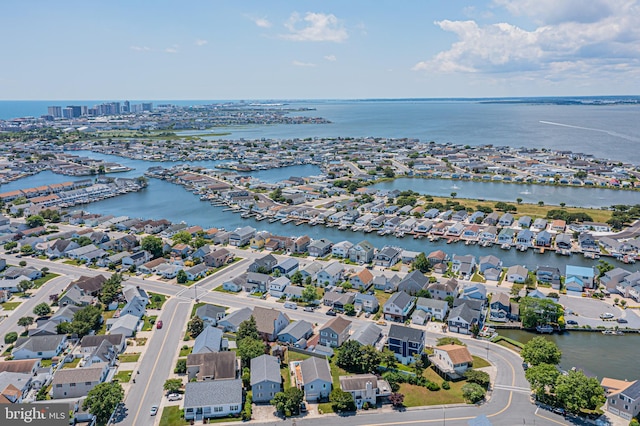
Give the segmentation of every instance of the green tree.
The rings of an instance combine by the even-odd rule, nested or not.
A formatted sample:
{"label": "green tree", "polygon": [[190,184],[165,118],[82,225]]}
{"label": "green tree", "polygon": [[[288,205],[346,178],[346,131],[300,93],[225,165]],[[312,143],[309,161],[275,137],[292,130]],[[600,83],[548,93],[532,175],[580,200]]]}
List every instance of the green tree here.
{"label": "green tree", "polygon": [[483,387],[475,383],[467,383],[461,387],[461,391],[462,389],[462,394],[465,399],[466,400],[471,403],[475,403],[481,401],[485,396],[486,391]]}
{"label": "green tree", "polygon": [[424,288],[422,289],[421,289],[416,293],[416,297],[428,298],[428,299],[432,298],[432,296],[429,290]]}
{"label": "green tree", "polygon": [[301,272],[300,271],[296,271],[291,277],[291,283],[295,285],[301,285],[303,281],[303,277]]}
{"label": "green tree", "polygon": [[376,368],[381,362],[381,353],[376,350],[372,345],[363,345],[354,340],[349,340],[343,344],[338,352],[336,361],[337,365],[349,372],[356,373],[369,373],[374,372]]}
{"label": "green tree", "polygon": [[578,413],[582,410],[595,410],[600,408],[606,401],[604,390],[597,379],[588,377],[580,370],[572,370],[566,375],[562,375],[558,376],[555,387],[556,396],[565,408],[574,413]]}
{"label": "green tree", "polygon": [[185,374],[187,370],[187,363],[186,359],[178,359],[174,372],[177,374]]}
{"label": "green tree", "polygon": [[14,241],[10,241],[4,244],[4,249],[8,251],[13,249],[17,247],[18,243]]}
{"label": "green tree", "polygon": [[106,280],[102,287],[99,297],[100,302],[104,304],[104,305],[108,305],[118,297],[122,290],[122,276],[118,273],[114,273],[110,278]]}
{"label": "green tree", "polygon": [[87,397],[84,401],[83,408],[88,410],[91,414],[96,416],[97,423],[102,425],[106,424],[117,405],[123,401],[124,395],[124,391],[122,387],[119,383],[111,382],[106,382],[97,385],[88,392]]}
{"label": "green tree", "polygon": [[355,403],[352,394],[348,392],[343,391],[338,388],[334,388],[329,395],[329,399],[332,404],[334,411],[339,412],[356,411]]}
{"label": "green tree", "polygon": [[563,310],[561,305],[550,299],[540,299],[528,297],[523,297],[520,301],[520,315],[523,327],[528,328],[532,328],[542,324],[554,324],[558,322],[559,317],[563,315]]}
{"label": "green tree", "polygon": [[33,282],[32,282],[28,280],[23,280],[19,282],[17,287],[21,292],[25,292],[33,287]]}
{"label": "green tree", "polygon": [[189,232],[185,231],[180,231],[178,232],[172,236],[172,240],[174,244],[180,244],[178,243],[186,244],[190,244],[192,239],[192,235]]}
{"label": "green tree", "polygon": [[279,392],[275,394],[273,399],[269,402],[275,407],[277,411],[287,416],[298,414],[300,406],[304,398],[304,392],[295,387],[291,387],[283,392]]}
{"label": "green tree", "polygon": [[519,206],[522,202],[524,200],[521,198],[517,198],[516,201]]}
{"label": "green tree", "polygon": [[260,336],[257,327],[255,319],[252,315],[250,318],[240,323],[238,330],[236,334],[236,340],[240,341],[246,338],[251,338],[256,340],[260,339]]}
{"label": "green tree", "polygon": [[34,315],[40,317],[48,315],[51,313],[51,309],[49,305],[45,302],[42,302],[34,307],[33,310]]}
{"label": "green tree", "polygon": [[163,385],[163,389],[167,391],[169,393],[176,393],[182,388],[183,384],[182,380],[180,379],[175,378],[173,379],[167,379]]}
{"label": "green tree", "polygon": [[418,254],[414,260],[414,267],[421,272],[424,273],[428,272],[431,268],[431,266],[426,256],[426,255],[422,252]]}
{"label": "green tree", "polygon": [[187,283],[188,279],[187,273],[183,270],[179,270],[176,277],[176,280],[178,284],[183,284]]}
{"label": "green tree", "polygon": [[22,254],[29,255],[35,252],[35,251],[31,245],[29,244],[24,244],[20,249],[20,251]]}
{"label": "green tree", "polygon": [[8,332],[4,337],[4,343],[8,345],[13,344],[18,338],[18,333],[16,332]]}
{"label": "green tree", "polygon": [[555,384],[560,373],[556,366],[550,364],[542,363],[528,368],[525,373],[525,377],[530,384],[533,391],[539,396],[549,393],[554,393]]}
{"label": "green tree", "polygon": [[154,236],[150,235],[145,237],[141,241],[141,248],[147,251],[152,254],[154,258],[162,256],[163,252],[163,243],[161,238]]}
{"label": "green tree", "polygon": [[608,272],[614,269],[614,267],[611,263],[604,260],[599,260],[597,265],[596,267],[599,273],[598,277],[601,278]]}
{"label": "green tree", "polygon": [[380,364],[384,364],[388,369],[392,369],[396,367],[398,361],[397,360],[394,353],[386,347],[380,352]]}
{"label": "green tree", "polygon": [[302,292],[302,299],[307,302],[313,302],[317,300],[318,298],[318,293],[316,287],[315,287],[311,285],[306,285]]}
{"label": "green tree", "polygon": [[344,305],[344,313],[349,316],[354,316],[356,312],[355,309],[354,305],[350,303],[348,303]]}
{"label": "green tree", "polygon": [[84,247],[93,244],[93,242],[89,237],[85,236],[79,236],[81,237],[73,238],[72,241],[73,241],[79,245],[80,247]]}
{"label": "green tree", "polygon": [[265,352],[265,344],[262,340],[258,339],[250,338],[245,338],[238,342],[237,343],[237,353],[241,360],[243,366],[250,366],[250,360],[264,354]]}
{"label": "green tree", "polygon": [[30,325],[34,324],[34,318],[30,316],[26,316],[19,318],[17,322],[17,325],[24,327],[25,327],[25,333],[26,333]]}
{"label": "green tree", "polygon": [[481,386],[486,389],[487,389],[490,383],[490,377],[488,373],[478,370],[470,369],[464,372],[464,376],[469,383],[475,383]]}
{"label": "green tree", "polygon": [[32,216],[28,216],[25,220],[26,223],[29,228],[33,228],[37,227],[42,226],[46,223],[43,217],[39,215],[30,215]]}
{"label": "green tree", "polygon": [[541,336],[535,337],[525,344],[520,354],[524,361],[533,366],[543,364],[550,364],[555,365],[559,363],[561,358],[561,352],[555,343]]}
{"label": "green tree", "polygon": [[190,335],[192,338],[196,338],[204,329],[204,324],[203,320],[199,317],[198,316],[194,316],[189,322],[187,326],[187,330]]}
{"label": "green tree", "polygon": [[455,199],[457,195],[457,192],[451,192],[450,196]]}
{"label": "green tree", "polygon": [[383,169],[383,173],[386,178],[393,178],[395,177],[395,173],[393,169],[390,167],[388,166]]}
{"label": "green tree", "polygon": [[72,321],[69,327],[69,332],[77,334],[80,338],[88,334],[93,330],[98,330],[102,322],[102,309],[101,305],[89,305],[84,307],[75,313]]}

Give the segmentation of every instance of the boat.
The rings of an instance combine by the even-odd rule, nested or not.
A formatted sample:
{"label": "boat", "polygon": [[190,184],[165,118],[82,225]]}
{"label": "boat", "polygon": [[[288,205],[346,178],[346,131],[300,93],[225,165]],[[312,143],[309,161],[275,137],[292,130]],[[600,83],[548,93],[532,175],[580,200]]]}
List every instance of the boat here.
{"label": "boat", "polygon": [[539,333],[553,333],[554,329],[551,325],[546,324],[544,325],[540,325],[536,326],[536,331]]}
{"label": "boat", "polygon": [[510,250],[511,248],[511,244],[507,243],[505,243],[501,245],[501,249],[506,250]]}
{"label": "boat", "polygon": [[623,263],[628,264],[634,264],[636,261],[632,256],[626,255],[622,258]]}
{"label": "boat", "polygon": [[607,335],[623,335],[624,333],[622,331],[618,330],[611,329],[607,329],[602,331],[602,334]]}
{"label": "boat", "polygon": [[599,259],[600,257],[601,256],[597,253],[593,252],[584,252],[583,254],[585,258],[590,259]]}
{"label": "boat", "polygon": [[378,230],[377,233],[380,236],[384,236],[386,232],[385,230]]}

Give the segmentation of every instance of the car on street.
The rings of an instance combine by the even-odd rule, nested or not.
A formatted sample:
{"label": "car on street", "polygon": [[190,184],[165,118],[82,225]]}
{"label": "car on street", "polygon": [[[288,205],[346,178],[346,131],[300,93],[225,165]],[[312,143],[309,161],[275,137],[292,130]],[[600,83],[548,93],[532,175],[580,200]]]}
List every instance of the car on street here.
{"label": "car on street", "polygon": [[326,315],[332,316],[336,316],[337,315],[335,311],[330,309],[330,311],[329,309],[326,313]]}
{"label": "car on street", "polygon": [[167,397],[169,401],[177,401],[182,399],[182,395],[178,393],[169,393]]}
{"label": "car on street", "polygon": [[567,320],[566,323],[568,325],[578,325],[578,322],[574,320]]}
{"label": "car on street", "polygon": [[310,306],[306,306],[305,308],[304,306],[304,311],[307,312],[314,312],[314,307]]}
{"label": "car on street", "polygon": [[603,319],[610,319],[614,318],[614,315],[612,313],[608,313],[608,312],[600,315],[600,318]]}
{"label": "car on street", "polygon": [[158,410],[159,407],[157,405],[153,405],[150,410],[150,414],[151,416],[155,416],[157,414]]}
{"label": "car on street", "polygon": [[560,407],[554,407],[552,410],[553,412],[557,414],[562,415],[564,416],[566,413],[565,409]]}
{"label": "car on street", "polygon": [[156,322],[156,327],[157,329],[161,329],[163,327],[163,323],[162,320],[160,320]]}
{"label": "car on street", "polygon": [[307,411],[307,407],[305,402],[302,402],[300,405],[300,412],[302,413],[306,413]]}
{"label": "car on street", "polygon": [[386,321],[382,320],[380,320],[375,323],[382,326],[386,326],[387,325]]}
{"label": "car on street", "polygon": [[627,320],[623,318],[618,318],[616,321],[619,323],[626,323],[624,324],[628,323],[628,320]]}

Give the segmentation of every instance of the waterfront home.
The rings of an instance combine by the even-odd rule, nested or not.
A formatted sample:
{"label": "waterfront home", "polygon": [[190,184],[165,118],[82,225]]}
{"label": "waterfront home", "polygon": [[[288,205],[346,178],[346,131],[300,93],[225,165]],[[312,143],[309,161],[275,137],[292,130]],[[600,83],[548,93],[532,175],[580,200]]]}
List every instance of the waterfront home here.
{"label": "waterfront home", "polygon": [[348,338],[352,322],[341,316],[336,316],[323,325],[319,330],[319,343],[334,348],[341,346]]}
{"label": "waterfront home", "polygon": [[278,341],[290,344],[303,349],[307,347],[307,341],[313,334],[313,325],[305,320],[298,320],[292,322],[279,332],[277,338]]}
{"label": "waterfront home", "polygon": [[384,229],[388,231],[395,231],[399,225],[402,221],[401,217],[395,216],[391,216],[385,221],[384,225]]}
{"label": "waterfront home", "polygon": [[622,268],[617,267],[607,272],[600,278],[600,283],[605,286],[606,290],[612,293],[618,293],[617,286],[623,281],[625,277],[631,274],[630,272]]}
{"label": "waterfront home", "polygon": [[401,222],[398,226],[398,230],[407,233],[413,231],[417,224],[417,220],[415,218],[411,217]]}
{"label": "waterfront home", "polygon": [[384,227],[384,223],[390,218],[388,217],[390,216],[380,215],[370,221],[369,224],[370,228],[375,229],[379,229]]}
{"label": "waterfront home", "polygon": [[202,261],[209,267],[214,268],[218,268],[224,265],[234,258],[234,255],[224,248],[220,248],[209,253],[203,256]]}
{"label": "waterfront home", "polygon": [[361,264],[368,263],[372,261],[374,256],[374,246],[369,242],[364,240],[350,248],[348,252],[349,258],[352,262],[355,262]]}
{"label": "waterfront home", "polygon": [[471,334],[471,329],[474,323],[479,325],[480,321],[480,311],[474,310],[469,307],[466,302],[455,307],[450,311],[447,323],[450,331],[465,334]]}
{"label": "waterfront home", "polygon": [[219,320],[221,320],[225,315],[226,310],[224,307],[211,304],[205,304],[198,307],[195,312],[195,315],[202,319],[205,325],[216,326]]}
{"label": "waterfront home", "polygon": [[266,231],[259,231],[250,239],[249,246],[253,249],[260,250],[264,248],[266,243],[270,240],[271,235],[272,234]]}
{"label": "waterfront home", "polygon": [[[613,414],[621,417],[628,421],[640,414],[640,381],[626,382],[618,381],[622,383],[612,386],[608,386],[609,390],[606,395],[607,399],[606,409]],[[607,384],[611,382],[609,378]],[[606,381],[603,378],[603,383]]]}
{"label": "waterfront home", "polygon": [[248,244],[255,234],[256,230],[255,228],[248,226],[244,226],[246,227],[238,228],[229,235],[229,244],[232,246],[241,247]]}
{"label": "waterfront home", "polygon": [[514,229],[510,228],[503,228],[498,235],[498,243],[501,244],[510,244],[510,246],[513,242],[514,237],[515,233]]}
{"label": "waterfront home", "polygon": [[570,250],[572,247],[572,238],[571,234],[564,233],[562,234],[558,234],[555,239],[556,245],[557,248],[563,250]]}
{"label": "waterfront home", "polygon": [[493,212],[489,214],[488,214],[486,218],[484,219],[482,223],[486,225],[494,226],[497,225],[500,218],[500,216],[497,212]]}
{"label": "waterfront home", "polygon": [[640,284],[640,272],[634,272],[625,276],[616,287],[617,293],[621,294],[625,297],[629,297],[629,290],[635,286]]}
{"label": "waterfront home", "polygon": [[252,312],[251,308],[245,307],[228,314],[218,321],[218,327],[222,328],[223,331],[227,332],[237,332],[239,326],[243,321],[247,320],[252,316]]}
{"label": "waterfront home", "polygon": [[431,208],[424,213],[424,217],[428,219],[435,219],[440,213],[440,211],[439,210],[435,208]]}
{"label": "waterfront home", "polygon": [[248,272],[268,274],[272,272],[274,267],[278,264],[277,258],[271,254],[267,254],[267,255],[257,259],[248,266]]}
{"label": "waterfront home", "polygon": [[265,403],[271,401],[276,394],[282,390],[282,379],[280,375],[280,363],[278,358],[270,355],[264,354],[250,360],[250,382],[252,393],[252,400],[256,403]]}
{"label": "waterfront home", "polygon": [[482,242],[487,242],[494,243],[498,234],[498,231],[496,226],[487,226],[484,230],[480,232],[479,237],[479,241]]}
{"label": "waterfront home", "polygon": [[42,358],[43,359],[50,359],[60,354],[67,346],[67,335],[47,335],[45,336],[41,336],[21,337],[17,339],[13,347],[11,354],[14,360]]}
{"label": "waterfront home", "polygon": [[299,261],[295,258],[292,257],[288,257],[277,264],[273,267],[273,271],[278,270],[280,274],[289,277],[295,273],[298,269],[299,265]]}
{"label": "waterfront home", "polygon": [[343,265],[338,262],[332,262],[322,269],[317,275],[317,279],[318,285],[327,286],[334,286],[342,280],[343,272],[344,270]]}
{"label": "waterfront home", "polygon": [[578,237],[578,243],[583,250],[590,250],[599,251],[597,243],[594,237],[591,233],[587,232],[581,232]]}
{"label": "waterfront home", "polygon": [[311,240],[309,236],[305,235],[303,235],[293,240],[290,250],[293,253],[306,253],[310,244]]}
{"label": "waterfront home", "polygon": [[201,421],[206,418],[226,417],[226,416],[239,414],[242,411],[243,403],[242,379],[234,379],[232,380],[220,380],[191,382],[187,383],[185,388],[184,409],[184,414],[185,420]]}
{"label": "waterfront home", "polygon": [[524,283],[528,276],[528,272],[529,272],[527,268],[521,265],[513,265],[507,269],[506,276],[506,281],[514,283]]}
{"label": "waterfront home", "polygon": [[56,399],[77,398],[86,396],[91,389],[105,380],[109,372],[109,365],[105,364],[100,366],[79,368],[63,369],[57,370],[52,381],[52,388],[51,393],[52,399]]}
{"label": "waterfront home", "polygon": [[309,244],[308,249],[309,255],[315,257],[323,257],[331,252],[332,244],[328,239],[321,238],[321,239],[314,240]]}
{"label": "waterfront home", "polygon": [[560,289],[561,277],[560,271],[557,267],[543,266],[538,266],[536,271],[536,275],[537,281],[546,283],[551,284],[552,288],[558,290]]}
{"label": "waterfront home", "polygon": [[353,288],[357,289],[368,290],[373,283],[374,276],[369,270],[365,268],[354,274],[349,277],[349,281]]}
{"label": "waterfront home", "polygon": [[539,231],[545,230],[547,226],[547,220],[543,218],[536,218],[534,221],[532,226],[534,230]]}
{"label": "waterfront home", "polygon": [[378,399],[388,397],[391,393],[391,388],[387,380],[379,379],[373,374],[357,374],[349,376],[339,376],[340,387],[342,391],[350,393],[356,405],[356,409],[361,409],[365,403],[376,406]]}
{"label": "waterfront home", "polygon": [[348,340],[354,340],[358,342],[363,345],[368,345],[375,346],[379,341],[382,336],[382,329],[378,326],[370,322],[368,322],[357,329],[351,334]]}
{"label": "waterfront home", "polygon": [[565,284],[570,281],[577,283],[583,288],[594,288],[594,280],[595,276],[594,269],[590,267],[583,267],[571,265],[566,265],[565,272]]}
{"label": "waterfront home", "polygon": [[427,233],[431,230],[433,226],[433,222],[430,220],[418,220],[414,229],[416,231],[414,232],[426,234]]}
{"label": "waterfront home", "polygon": [[431,363],[439,373],[448,380],[461,379],[466,370],[472,367],[473,362],[473,358],[466,346],[451,344],[434,347],[434,354],[428,357]]}
{"label": "waterfront home", "polygon": [[439,281],[429,284],[427,288],[429,291],[433,299],[441,300],[445,300],[448,296],[455,297],[457,294],[458,281],[454,278],[451,278],[443,282]]}
{"label": "waterfront home", "polygon": [[399,282],[397,287],[397,291],[402,291],[412,296],[416,294],[421,290],[426,287],[429,281],[428,277],[418,270],[414,270],[408,274]]}
{"label": "waterfront home", "polygon": [[494,255],[486,255],[488,256],[483,256],[479,258],[478,268],[480,273],[485,274],[486,269],[500,269],[502,266],[502,261]]}
{"label": "waterfront home", "polygon": [[511,302],[508,294],[499,292],[492,298],[490,305],[490,318],[492,321],[505,322],[511,318]]}
{"label": "waterfront home", "polygon": [[472,224],[465,227],[462,233],[462,238],[469,239],[475,239],[478,237],[480,228],[479,227],[479,226],[475,224]]}
{"label": "waterfront home", "polygon": [[336,257],[342,258],[346,258],[349,256],[349,252],[352,247],[353,247],[353,243],[352,243],[348,241],[341,241],[341,242],[334,244],[331,249],[331,254]]}
{"label": "waterfront home", "polygon": [[448,260],[448,256],[444,251],[440,250],[437,250],[432,252],[427,255],[427,259],[430,265],[432,266],[440,263],[444,263]]}
{"label": "waterfront home", "polygon": [[526,229],[530,227],[531,226],[531,222],[532,220],[530,216],[525,216],[527,215],[520,217],[517,222],[518,226],[523,229]]}
{"label": "waterfront home", "polygon": [[269,283],[269,287],[268,288],[269,294],[273,297],[279,298],[283,296],[285,291],[286,287],[290,285],[290,280],[285,276],[280,276],[275,279]]}
{"label": "waterfront home", "polygon": [[454,254],[452,260],[452,267],[451,265],[452,272],[457,273],[464,279],[470,279],[473,274],[475,270],[476,265],[476,261],[475,256],[471,255],[460,255]]}
{"label": "waterfront home", "polygon": [[396,359],[405,365],[412,363],[421,356],[424,350],[426,332],[422,329],[418,329],[396,324],[391,324],[388,335],[387,344],[388,349],[392,351],[395,355]]}
{"label": "waterfront home", "polygon": [[258,331],[262,338],[267,341],[275,341],[279,332],[283,330],[289,323],[289,317],[278,310],[271,308],[269,309],[257,306],[254,307],[252,315],[255,319]]}
{"label": "waterfront home", "polygon": [[514,221],[514,216],[510,213],[504,213],[500,218],[498,221],[498,225],[502,227],[507,227],[512,225]]}
{"label": "waterfront home", "polygon": [[536,246],[545,247],[550,247],[551,245],[552,239],[552,235],[548,231],[544,230],[540,232],[535,236],[535,244]]}
{"label": "waterfront home", "polygon": [[230,231],[220,231],[214,234],[213,237],[213,243],[217,245],[228,244],[230,239],[231,233]]}
{"label": "waterfront home", "polygon": [[461,236],[461,235],[465,228],[465,224],[461,222],[456,222],[447,228],[445,235],[448,236],[454,236],[458,237]]}
{"label": "waterfront home", "polygon": [[527,247],[532,246],[532,242],[534,238],[534,236],[533,232],[527,229],[524,229],[519,231],[516,236],[516,244],[518,245]]}
{"label": "waterfront home", "polygon": [[379,308],[379,304],[378,300],[374,295],[362,293],[356,293],[354,299],[353,304],[356,311],[362,311],[372,313],[376,312]]}
{"label": "waterfront home", "polygon": [[416,311],[420,310],[428,314],[429,318],[432,318],[441,321],[443,321],[448,311],[448,304],[445,300],[430,299],[422,297],[418,297],[416,301]]}
{"label": "waterfront home", "polygon": [[370,221],[374,219],[374,218],[378,216],[370,213],[368,213],[356,219],[354,224],[357,226],[362,227],[368,225]]}
{"label": "waterfront home", "polygon": [[468,218],[468,223],[473,224],[477,224],[481,223],[484,217],[485,216],[483,212],[479,211],[474,211]]}
{"label": "waterfront home", "polygon": [[389,268],[397,263],[402,252],[401,248],[389,246],[385,246],[379,251],[375,254],[374,261],[375,265],[381,266]]}
{"label": "waterfront home", "polygon": [[300,362],[297,362],[293,369],[297,374],[295,374],[296,384],[298,388],[304,391],[305,400],[309,402],[316,402],[328,398],[332,388],[332,378],[328,360],[325,358],[320,358],[312,356]]}
{"label": "waterfront home", "polygon": [[487,292],[486,288],[483,284],[472,282],[466,282],[460,291],[459,298],[467,300],[476,300],[486,302],[487,298]]}
{"label": "waterfront home", "polygon": [[384,319],[400,322],[406,321],[411,313],[415,305],[416,298],[400,290],[398,292],[393,294],[385,303],[383,306]]}
{"label": "waterfront home", "polygon": [[213,326],[205,326],[204,329],[195,339],[194,345],[191,353],[193,354],[210,353],[223,351],[228,349],[228,340],[223,337],[223,331]]}

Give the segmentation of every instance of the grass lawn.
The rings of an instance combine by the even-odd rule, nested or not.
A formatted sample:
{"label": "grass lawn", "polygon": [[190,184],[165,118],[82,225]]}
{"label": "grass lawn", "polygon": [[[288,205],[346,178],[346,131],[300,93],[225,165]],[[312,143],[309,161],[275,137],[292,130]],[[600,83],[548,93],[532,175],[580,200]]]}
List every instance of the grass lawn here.
{"label": "grass lawn", "polygon": [[124,371],[118,371],[118,373],[114,375],[114,380],[116,380],[120,383],[127,383],[130,381],[133,371],[131,370],[126,370]]}
{"label": "grass lawn", "polygon": [[290,372],[288,366],[280,369],[281,375],[283,379],[283,390],[285,391],[291,387],[291,379]]}
{"label": "grass lawn", "polygon": [[145,346],[148,339],[146,338],[135,338],[136,345],[141,346]]}
{"label": "grass lawn", "polygon": [[501,340],[496,343],[502,346],[515,351],[519,353],[521,350],[521,348],[517,346],[512,344],[509,342],[505,340]]}
{"label": "grass lawn", "polygon": [[0,305],[5,310],[14,310],[23,302],[5,302],[1,304]]}
{"label": "grass lawn", "polygon": [[[375,290],[375,296],[378,300],[380,307],[382,307],[387,301],[391,296],[391,293],[387,293],[382,290]],[[382,309],[379,310],[382,311]]]}
{"label": "grass lawn", "polygon": [[34,280],[34,287],[35,289],[39,288],[45,283],[50,280],[59,276],[59,274],[52,273],[48,272],[50,273],[46,273],[43,277]]}
{"label": "grass lawn", "polygon": [[160,421],[160,426],[180,426],[190,424],[182,417],[182,410],[177,406],[168,406],[163,408],[163,409]]}
{"label": "grass lawn", "polygon": [[41,365],[41,367],[50,367],[52,364],[52,360],[50,359],[42,359],[40,363]]}
{"label": "grass lawn", "polygon": [[153,329],[153,325],[154,325],[157,318],[157,316],[144,316],[143,319],[144,319],[144,323],[142,329],[142,331],[150,331]]}
{"label": "grass lawn", "polygon": [[331,361],[330,364],[330,368],[333,384],[333,388],[336,389],[340,388],[339,376],[342,375],[350,375],[347,371],[337,366],[335,361],[337,358],[337,356],[334,356]]}
{"label": "grass lawn", "polygon": [[200,302],[195,304],[194,305],[191,312],[190,318],[193,318],[195,315],[196,310],[200,307],[206,305],[206,303],[204,302]]}
{"label": "grass lawn", "polygon": [[121,363],[132,362],[137,362],[139,359],[141,354],[139,353],[130,353],[128,354],[121,354],[117,357]]}
{"label": "grass lawn", "polygon": [[[334,411],[332,405],[332,403],[328,402],[326,403],[322,403],[318,404],[318,409],[320,413],[333,413]],[[405,396],[405,400],[406,402],[406,398]]]}
{"label": "grass lawn", "polygon": [[[405,383],[401,384],[399,392],[405,395],[404,405],[408,407],[419,406],[464,403],[465,401],[462,395],[462,387],[467,381],[461,381],[457,382],[450,382],[451,389],[447,390],[441,389],[438,391],[430,391],[426,388]],[[443,380],[432,368],[426,368],[423,374],[424,377],[440,385],[442,384]]]}
{"label": "grass lawn", "polygon": [[223,293],[234,294],[238,294],[238,292],[234,292],[229,290],[224,289],[223,286],[224,285],[221,285],[217,287],[212,290],[215,291]]}
{"label": "grass lawn", "polygon": [[166,302],[167,296],[165,295],[150,292],[148,293],[150,302],[149,303],[148,308],[151,309],[162,309],[163,304]]}
{"label": "grass lawn", "polygon": [[75,368],[79,363],[81,359],[82,358],[73,358],[75,359],[71,362],[63,364],[63,368]]}
{"label": "grass lawn", "polygon": [[179,353],[179,357],[185,357],[190,354],[191,354],[193,348],[191,347],[186,348],[188,349],[181,348]]}
{"label": "grass lawn", "polygon": [[473,358],[473,368],[476,369],[486,367],[488,367],[492,365],[486,360],[477,356],[472,356]]}
{"label": "grass lawn", "polygon": [[107,320],[113,318],[116,312],[115,310],[111,311],[105,311],[102,313],[103,321],[99,330],[97,330],[96,334],[101,335],[106,334],[106,332]]}
{"label": "grass lawn", "polygon": [[309,358],[311,356],[304,354],[288,350],[287,351],[286,359],[287,365],[289,362],[296,361],[301,361]]}

